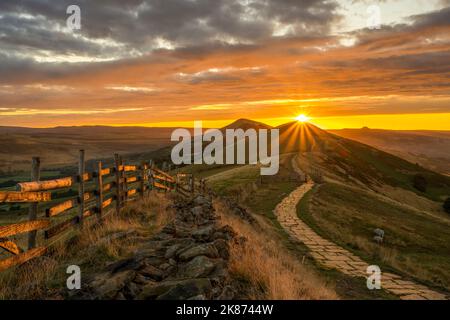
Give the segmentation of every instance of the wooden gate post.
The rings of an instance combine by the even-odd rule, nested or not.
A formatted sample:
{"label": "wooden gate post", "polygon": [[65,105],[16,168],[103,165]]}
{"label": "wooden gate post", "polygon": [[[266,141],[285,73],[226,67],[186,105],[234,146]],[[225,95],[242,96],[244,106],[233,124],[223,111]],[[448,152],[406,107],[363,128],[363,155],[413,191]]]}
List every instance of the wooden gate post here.
{"label": "wooden gate post", "polygon": [[78,187],[79,209],[78,216],[80,227],[81,229],[83,225],[83,216],[85,208],[85,201],[84,197],[85,189],[84,185],[85,163],[85,151],[80,149],[79,153],[78,174]]}
{"label": "wooden gate post", "polygon": [[[32,160],[31,177],[31,181],[39,181],[40,179],[40,158],[38,157],[33,157]],[[29,212],[29,218],[28,216],[29,221],[36,220],[37,218],[38,206],[38,202],[33,202],[35,203],[30,203]],[[28,249],[32,249],[36,247],[36,238],[37,232],[35,229],[34,231],[30,231],[28,234]]]}
{"label": "wooden gate post", "polygon": [[97,169],[97,178],[96,182],[97,192],[97,215],[99,221],[102,218],[103,212],[103,186],[102,167],[102,162],[98,160]]}
{"label": "wooden gate post", "polygon": [[121,182],[120,163],[120,159],[118,154],[116,154],[114,155],[115,159],[115,168],[116,188],[116,214],[117,216],[120,214],[121,202],[121,188],[122,190]]}

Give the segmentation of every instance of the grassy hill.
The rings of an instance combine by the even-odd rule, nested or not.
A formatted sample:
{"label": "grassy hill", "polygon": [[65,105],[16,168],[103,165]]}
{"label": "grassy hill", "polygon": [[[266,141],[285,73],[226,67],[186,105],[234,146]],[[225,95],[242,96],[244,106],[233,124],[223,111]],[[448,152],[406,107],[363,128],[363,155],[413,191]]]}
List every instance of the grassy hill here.
{"label": "grassy hill", "polygon": [[[209,183],[218,193],[232,195],[254,211],[263,214],[276,225],[272,210],[279,201],[300,183],[288,180],[293,169],[288,165],[293,156],[298,157],[299,166],[320,183],[300,204],[303,213],[300,217],[321,235],[354,252],[366,260],[379,265],[386,271],[390,270],[432,286],[446,289],[450,289],[450,279],[447,271],[450,266],[449,228],[450,218],[442,209],[443,199],[450,195],[450,178],[409,162],[396,156],[356,141],[337,136],[309,124],[289,123],[279,127],[280,131],[281,165],[279,177],[267,177],[266,183],[260,183],[258,168],[253,166],[228,167],[216,166],[212,171],[203,166],[197,172],[208,178]],[[372,240],[374,228],[383,228],[386,232],[386,242],[381,246],[375,244]],[[426,177],[427,189],[423,192],[416,189],[413,182],[416,175]]]}
{"label": "grassy hill", "polygon": [[361,142],[398,156],[414,163],[418,163],[423,166],[437,172],[450,175],[450,132],[446,131],[406,131],[386,130],[364,128],[360,129],[352,129],[330,130],[330,132],[343,137]]}
{"label": "grassy hill", "polygon": [[[417,165],[391,154],[367,145],[329,133],[310,124],[291,123],[280,127],[280,137],[282,152],[299,152],[301,156],[300,166],[311,174],[313,170],[318,170],[326,177],[377,191],[381,191],[385,186],[406,190],[428,199],[441,202],[450,194],[450,178]],[[427,183],[425,192],[420,191],[414,187],[414,177],[418,175],[423,176]]]}
{"label": "grassy hill", "polygon": [[[321,176],[318,186],[303,200],[299,207],[301,214],[298,216],[324,237],[354,252],[368,261],[381,266],[383,270],[392,270],[434,286],[450,289],[450,281],[447,270],[450,266],[449,246],[450,234],[450,216],[442,210],[442,201],[450,195],[450,178],[409,162],[396,156],[355,141],[334,135],[311,125],[292,123],[281,127],[281,142],[284,152],[297,152],[299,167],[314,177]],[[374,228],[383,228],[386,233],[386,241],[381,247],[372,241]],[[414,186],[414,178],[418,174],[427,180],[427,187],[425,191],[419,191]]]}

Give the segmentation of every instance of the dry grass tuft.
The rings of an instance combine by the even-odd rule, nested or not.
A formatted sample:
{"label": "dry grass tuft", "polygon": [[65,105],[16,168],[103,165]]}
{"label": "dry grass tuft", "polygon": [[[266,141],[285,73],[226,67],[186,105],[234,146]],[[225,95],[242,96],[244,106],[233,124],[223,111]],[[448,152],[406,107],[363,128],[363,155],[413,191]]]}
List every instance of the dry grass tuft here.
{"label": "dry grass tuft", "polygon": [[230,272],[236,277],[250,284],[245,297],[250,299],[285,300],[307,300],[330,299],[338,299],[337,294],[304,265],[298,259],[294,257],[278,242],[274,240],[266,230],[250,225],[237,217],[228,214],[225,206],[219,202],[215,202],[216,209],[223,223],[231,226],[240,236],[247,238],[245,246],[233,244],[231,248],[230,263]]}
{"label": "dry grass tuft", "polygon": [[[66,270],[69,265],[79,265],[82,270],[82,277],[88,276],[115,260],[127,257],[132,253],[142,239],[158,232],[174,216],[174,212],[167,209],[171,201],[169,197],[153,191],[150,196],[144,199],[129,203],[122,211],[120,217],[111,213],[105,217],[103,223],[99,225],[87,223],[83,231],[74,231],[68,239],[54,243],[46,256],[37,258],[19,267],[8,270],[0,274],[0,299],[61,299],[65,298],[60,292],[64,292],[67,277]],[[90,221],[95,222],[95,217]]]}

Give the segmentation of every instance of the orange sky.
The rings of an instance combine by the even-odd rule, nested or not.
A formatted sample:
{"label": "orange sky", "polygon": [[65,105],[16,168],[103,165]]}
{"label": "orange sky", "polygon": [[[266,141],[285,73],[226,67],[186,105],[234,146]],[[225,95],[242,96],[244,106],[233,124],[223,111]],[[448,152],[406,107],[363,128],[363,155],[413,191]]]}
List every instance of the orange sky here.
{"label": "orange sky", "polygon": [[[42,127],[69,125],[104,125],[191,126],[194,120],[203,120],[206,127],[219,127],[239,118],[248,118],[274,125],[290,121],[302,112],[311,117],[311,122],[325,129],[363,127],[394,129],[423,129],[450,130],[450,18],[450,8],[437,9],[431,6],[420,9],[424,12],[406,24],[392,16],[390,23],[379,30],[359,29],[339,33],[330,31],[317,35],[300,34],[263,38],[254,43],[225,44],[219,45],[199,44],[176,48],[163,43],[158,49],[127,57],[104,61],[78,62],[84,55],[48,56],[44,63],[34,55],[34,62],[11,62],[0,67],[4,75],[0,83],[0,125]],[[14,52],[15,47],[4,46]],[[330,26],[336,30],[338,24]]]}

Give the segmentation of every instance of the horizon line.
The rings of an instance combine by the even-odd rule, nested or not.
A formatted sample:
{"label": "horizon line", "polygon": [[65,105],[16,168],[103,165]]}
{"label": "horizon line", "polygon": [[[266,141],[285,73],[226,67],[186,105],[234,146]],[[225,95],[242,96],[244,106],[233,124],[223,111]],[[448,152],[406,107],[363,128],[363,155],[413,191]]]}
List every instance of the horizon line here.
{"label": "horizon line", "polygon": [[[97,127],[112,128],[128,128],[163,129],[174,129],[178,128],[189,129],[194,129],[194,126],[158,125],[158,123],[151,123],[154,125],[136,124],[90,124],[70,125],[48,126],[37,127],[27,126],[0,125],[0,128],[37,129],[75,128],[93,128]],[[425,128],[409,129],[381,128],[365,126],[353,127],[327,128],[323,128],[319,125],[315,124],[312,119],[311,120],[303,123],[315,126],[323,130],[329,131],[346,130],[372,130],[395,131],[450,131],[450,129],[423,129]],[[249,118],[239,118],[232,120],[206,120],[182,121],[178,123],[192,122],[193,125],[195,121],[210,122],[226,122],[226,125],[219,127],[207,126],[202,129],[221,129],[238,121],[248,121],[260,123],[274,129],[290,123],[300,122],[295,119],[273,126],[263,121],[266,119],[258,119],[254,120]],[[327,119],[332,117],[323,117]],[[169,122],[161,122],[165,124]]]}

